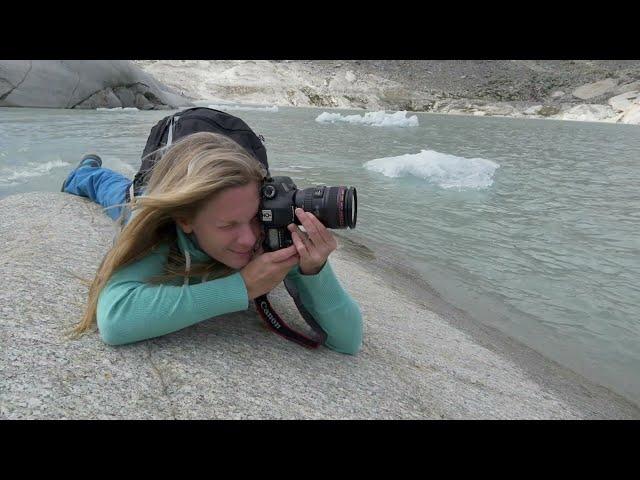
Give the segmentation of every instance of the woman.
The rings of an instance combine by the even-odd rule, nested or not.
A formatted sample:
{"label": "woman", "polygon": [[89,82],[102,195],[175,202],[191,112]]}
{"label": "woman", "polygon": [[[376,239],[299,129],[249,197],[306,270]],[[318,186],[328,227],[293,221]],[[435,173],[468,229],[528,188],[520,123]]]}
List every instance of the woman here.
{"label": "woman", "polygon": [[[73,332],[78,335],[88,330],[96,321],[103,341],[113,345],[133,342],[167,334],[219,315],[248,309],[249,301],[268,292],[287,277],[296,285],[302,302],[327,334],[326,346],[341,353],[354,354],[362,347],[362,321],[359,306],[340,285],[327,259],[338,245],[331,232],[312,214],[296,208],[296,214],[307,233],[302,232],[294,223],[289,225],[294,245],[274,252],[262,252],[258,216],[259,188],[266,173],[260,163],[232,140],[222,135],[202,132],[190,135],[171,146],[155,166],[144,195],[135,198],[131,217],[102,262],[90,288],[87,310]],[[130,181],[113,171],[102,168],[98,157],[88,156],[65,180],[63,191],[89,197],[107,207],[115,207],[111,218],[116,218]]]}

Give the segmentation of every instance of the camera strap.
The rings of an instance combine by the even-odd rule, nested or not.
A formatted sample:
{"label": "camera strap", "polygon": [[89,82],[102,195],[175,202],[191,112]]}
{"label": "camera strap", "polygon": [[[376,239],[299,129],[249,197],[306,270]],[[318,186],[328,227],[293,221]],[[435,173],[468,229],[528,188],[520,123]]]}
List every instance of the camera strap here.
{"label": "camera strap", "polygon": [[[309,312],[304,307],[300,302],[297,290],[294,289],[295,295],[291,293],[286,281],[284,282],[288,290],[301,314],[305,320],[314,330],[318,334],[315,339],[294,330],[286,324],[274,310],[269,302],[266,294],[256,298],[254,301],[257,311],[266,324],[270,328],[276,333],[291,341],[293,341],[307,348],[316,348],[326,340],[326,333],[322,330]],[[313,323],[308,323],[310,318]]]}
{"label": "camera strap", "polygon": [[306,309],[302,303],[298,290],[294,283],[287,278],[284,279],[284,284],[289,294],[293,299],[298,310],[303,318],[307,323],[315,332],[319,342],[323,345],[327,338],[327,334],[316,321],[312,314]]}

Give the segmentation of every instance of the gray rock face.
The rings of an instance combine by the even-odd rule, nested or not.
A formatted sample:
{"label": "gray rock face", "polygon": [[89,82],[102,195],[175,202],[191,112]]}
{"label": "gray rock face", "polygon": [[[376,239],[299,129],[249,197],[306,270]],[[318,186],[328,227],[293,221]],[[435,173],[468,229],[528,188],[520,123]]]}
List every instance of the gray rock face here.
{"label": "gray rock face", "polygon": [[523,112],[526,115],[537,115],[543,107],[543,105],[535,105],[527,109]]}
{"label": "gray rock face", "polygon": [[128,87],[119,87],[115,89],[114,88],[114,92],[123,104],[133,106],[135,103],[135,92],[131,91]]}
{"label": "gray rock face", "polygon": [[616,111],[625,111],[635,104],[640,104],[640,91],[636,90],[634,91],[628,91],[626,92],[611,98],[608,100],[608,104]]}
{"label": "gray rock face", "polygon": [[[61,193],[26,193],[7,197],[0,201],[0,279],[0,419],[48,419],[69,418],[92,419],[270,419],[324,419],[533,418],[640,418],[640,410],[602,387],[597,387],[519,345],[478,329],[464,330],[427,308],[425,292],[418,301],[409,295],[410,284],[398,277],[390,281],[375,254],[342,238],[332,261],[335,272],[361,306],[365,325],[364,349],[356,356],[342,355],[323,347],[311,352],[268,331],[253,309],[215,318],[163,337],[120,347],[107,346],[94,332],[72,342],[62,335],[81,315],[88,287],[81,279],[90,279],[112,240],[113,224],[97,205],[85,199]],[[271,296],[274,308],[294,325],[303,325],[287,292],[280,286]]]}
{"label": "gray rock face", "polygon": [[620,86],[616,89],[616,93],[623,93],[631,91],[636,91],[640,90],[640,81],[634,81],[636,82],[627,83]]}
{"label": "gray rock face", "polygon": [[0,106],[11,107],[83,108],[92,109],[103,107],[109,108],[122,107],[135,107],[143,109],[175,108],[192,105],[187,100],[174,93],[167,87],[129,61],[81,61],[77,60],[67,61],[15,61],[0,61]]}
{"label": "gray rock face", "polygon": [[584,85],[574,90],[572,95],[583,100],[588,100],[599,96],[614,90],[618,83],[615,79],[607,79],[585,85]]}

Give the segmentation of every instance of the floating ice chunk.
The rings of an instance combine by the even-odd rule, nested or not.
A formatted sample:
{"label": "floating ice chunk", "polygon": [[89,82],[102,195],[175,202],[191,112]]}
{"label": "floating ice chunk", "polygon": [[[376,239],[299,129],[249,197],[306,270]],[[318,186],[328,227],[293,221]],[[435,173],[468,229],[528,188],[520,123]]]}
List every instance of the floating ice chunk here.
{"label": "floating ice chunk", "polygon": [[376,112],[367,112],[362,116],[357,114],[344,116],[338,113],[334,113],[324,112],[317,117],[316,121],[320,123],[332,123],[341,122],[355,124],[360,124],[374,126],[388,126],[411,127],[419,125],[418,119],[416,115],[407,117],[407,111],[398,111],[394,113],[387,113],[384,111],[378,111]]}
{"label": "floating ice chunk", "polygon": [[500,166],[495,162],[481,158],[465,158],[429,150],[421,150],[421,153],[374,159],[362,164],[366,169],[377,172],[389,177],[397,177],[412,176],[426,180],[443,188],[485,188],[492,185],[494,172]]}
{"label": "floating ice chunk", "polygon": [[96,111],[121,112],[134,111],[139,111],[139,109],[134,107],[123,107],[105,108],[99,107],[101,108],[96,108]]}
{"label": "floating ice chunk", "polygon": [[278,112],[278,107],[274,105],[272,106],[258,106],[238,105],[216,104],[208,105],[208,108],[227,111],[231,110],[254,111],[259,111]]}

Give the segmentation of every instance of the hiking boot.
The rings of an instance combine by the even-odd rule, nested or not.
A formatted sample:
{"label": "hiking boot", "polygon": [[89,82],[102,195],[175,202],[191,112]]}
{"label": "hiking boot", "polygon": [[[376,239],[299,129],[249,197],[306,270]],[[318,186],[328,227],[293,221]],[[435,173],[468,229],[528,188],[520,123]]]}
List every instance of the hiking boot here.
{"label": "hiking boot", "polygon": [[[100,157],[96,154],[85,154],[82,158],[78,165],[73,171],[77,170],[78,168],[85,167],[92,167],[96,168],[102,166],[102,161]],[[61,192],[64,192],[71,172],[70,173],[65,180],[62,185]]]}

